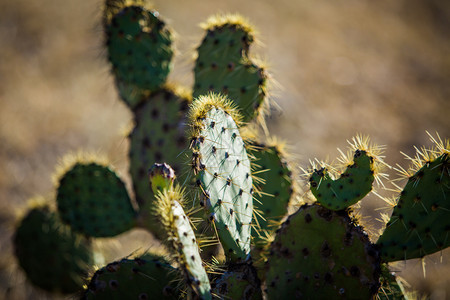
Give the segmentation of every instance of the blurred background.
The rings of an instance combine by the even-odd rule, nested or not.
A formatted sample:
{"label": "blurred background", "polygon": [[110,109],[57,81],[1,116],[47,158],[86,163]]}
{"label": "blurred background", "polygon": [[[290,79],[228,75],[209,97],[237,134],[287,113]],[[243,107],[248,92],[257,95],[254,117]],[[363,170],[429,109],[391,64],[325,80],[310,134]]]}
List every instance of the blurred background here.
{"label": "blurred background", "polygon": [[[426,130],[433,134],[437,131],[443,139],[450,137],[450,2],[445,0],[378,0],[294,1],[290,0],[214,1],[208,0],[160,1],[152,2],[176,33],[177,52],[171,80],[190,87],[193,81],[193,56],[203,34],[199,24],[215,13],[241,13],[257,28],[259,42],[251,47],[251,53],[265,62],[272,76],[271,99],[276,102],[267,121],[270,133],[287,141],[293,160],[300,166],[307,167],[309,159],[316,158],[333,160],[340,155],[336,148],[346,149],[346,141],[358,133],[369,134],[375,143],[386,145],[386,162],[391,165],[409,166],[400,151],[414,156],[414,145],[431,146]],[[118,99],[102,43],[101,13],[102,3],[98,0],[40,0],[0,0],[0,295],[2,299],[43,299],[52,297],[30,287],[15,262],[10,242],[17,216],[25,209],[29,198],[41,195],[51,200],[54,195],[52,174],[62,156],[82,149],[107,156],[128,184],[127,142],[124,133],[131,120],[131,113]],[[424,261],[414,260],[397,264],[394,269],[424,296],[433,299],[450,299],[450,251],[445,251],[428,257]],[[147,233],[136,231],[120,237],[118,242],[108,245],[113,249],[106,260],[111,260],[130,253],[133,249],[157,247]],[[362,200],[363,221],[372,233],[381,227],[378,208],[387,206],[375,196]],[[391,178],[396,178],[395,170],[387,170]],[[125,246],[119,244],[123,240],[131,241]],[[386,196],[393,193],[378,191]],[[422,270],[425,262],[426,277]]]}

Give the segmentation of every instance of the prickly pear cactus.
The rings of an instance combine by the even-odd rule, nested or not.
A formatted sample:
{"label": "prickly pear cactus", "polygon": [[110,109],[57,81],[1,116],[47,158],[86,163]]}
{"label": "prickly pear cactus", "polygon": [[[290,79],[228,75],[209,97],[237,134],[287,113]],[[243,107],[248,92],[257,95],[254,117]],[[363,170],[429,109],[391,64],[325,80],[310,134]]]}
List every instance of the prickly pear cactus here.
{"label": "prickly pear cactus", "polygon": [[15,253],[18,260],[19,264],[26,273],[28,280],[37,286],[47,291],[65,294],[75,293],[81,289],[85,277],[90,267],[94,264],[93,253],[87,240],[71,231],[69,227],[61,223],[56,214],[47,206],[42,206],[31,209],[21,221],[19,226],[16,231],[14,238],[14,243]]}
{"label": "prickly pear cactus", "polygon": [[141,300],[152,299],[175,299],[179,297],[179,292],[176,286],[176,274],[175,270],[164,258],[149,254],[133,259],[124,259],[111,263],[95,272],[91,279],[89,284],[83,294],[82,299],[137,299]]}
{"label": "prickly pear cactus", "polygon": [[225,16],[217,16],[210,19],[204,27],[206,34],[201,44],[198,48],[198,55],[194,71],[195,72],[194,97],[206,94],[211,91],[224,94],[235,103],[242,114],[246,123],[256,117],[265,100],[267,76],[263,68],[258,66],[249,59],[248,54],[250,45],[254,40],[254,36],[252,28],[246,22],[243,18],[235,15],[227,15]]}
{"label": "prickly pear cactus", "polygon": [[198,177],[198,183],[201,190],[202,203],[208,212],[209,218],[216,230],[227,257],[234,261],[242,261],[246,260],[250,252],[251,227],[253,210],[253,190],[250,163],[243,141],[238,131],[239,118],[237,114],[224,97],[213,94],[209,94],[195,100],[190,112],[189,118],[192,131],[191,137],[193,154],[193,168]]}
{"label": "prickly pear cactus", "polygon": [[113,15],[109,18],[105,18],[105,23],[106,43],[108,50],[109,58],[119,91],[124,101],[132,108],[142,101],[144,95],[151,91],[157,90],[165,82],[171,67],[171,60],[173,55],[171,33],[165,26],[164,22],[159,19],[159,14],[155,11],[151,11],[139,6],[134,6],[132,2],[125,6],[125,3],[117,3],[123,5],[121,10],[114,9],[115,15],[106,11],[106,15]]}
{"label": "prickly pear cactus", "polygon": [[196,237],[192,228],[188,217],[185,213],[181,204],[184,200],[183,191],[178,187],[172,187],[157,194],[157,201],[156,214],[167,236],[166,240],[185,278],[185,282],[189,287],[192,294],[204,299],[211,299],[211,289],[209,280],[201,259]]}
{"label": "prickly pear cactus", "polygon": [[58,210],[63,221],[71,226],[72,230],[82,233],[87,236],[98,237],[109,237],[118,235],[132,228],[135,224],[136,213],[130,201],[128,193],[122,180],[109,168],[95,163],[88,163],[78,162],[71,167],[60,177],[57,192],[57,198]]}
{"label": "prickly pear cactus", "polygon": [[369,299],[377,293],[379,286],[380,262],[377,250],[371,243],[361,227],[354,224],[345,211],[336,212],[315,204],[308,206],[303,206],[283,223],[270,247],[270,251],[266,265],[266,276],[267,296],[271,299],[280,299],[310,297],[315,294],[324,299]]}
{"label": "prickly pear cactus", "polygon": [[444,249],[450,246],[450,220],[449,216],[450,206],[450,149],[449,145],[442,144],[437,150],[424,150],[422,159],[416,160],[416,171],[412,174],[405,174],[409,177],[407,183],[400,195],[391,217],[384,232],[376,243],[381,247],[381,254],[384,261],[392,261],[418,258]]}
{"label": "prickly pear cactus", "polygon": [[372,184],[376,175],[375,161],[378,159],[368,148],[377,149],[377,147],[369,147],[368,139],[358,137],[353,139],[355,142],[353,146],[354,150],[353,161],[348,160],[347,169],[337,179],[333,179],[326,167],[315,169],[309,179],[311,191],[319,203],[328,209],[337,210],[342,210],[356,203],[369,193],[372,189]]}

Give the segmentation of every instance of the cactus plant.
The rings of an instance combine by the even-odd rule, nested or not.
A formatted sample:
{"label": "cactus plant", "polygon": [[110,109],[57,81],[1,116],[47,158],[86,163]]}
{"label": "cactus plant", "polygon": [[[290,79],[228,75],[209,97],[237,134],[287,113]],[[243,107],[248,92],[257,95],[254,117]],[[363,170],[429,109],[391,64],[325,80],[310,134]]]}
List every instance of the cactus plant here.
{"label": "cactus plant", "polygon": [[[386,230],[376,244],[372,243],[352,214],[352,206],[372,190],[372,185],[378,174],[379,153],[359,138],[353,145],[354,161],[349,160],[340,178],[330,175],[331,168],[313,168],[309,174],[310,189],[318,201],[301,207],[291,216],[286,215],[293,185],[289,170],[276,148],[263,146],[257,141],[247,141],[241,129],[251,121],[263,119],[261,111],[266,99],[267,72],[249,59],[248,53],[253,37],[251,27],[236,17],[217,17],[206,25],[207,34],[198,48],[193,96],[181,93],[166,82],[172,56],[171,33],[157,13],[148,9],[138,0],[108,0],[104,16],[106,41],[119,93],[134,115],[135,126],[130,135],[130,168],[138,211],[132,206],[131,199],[121,179],[107,167],[97,163],[76,163],[60,177],[58,192],[58,208],[61,219],[85,235],[99,237],[114,236],[137,226],[144,227],[165,243],[174,262],[142,258],[135,260],[125,259],[107,266],[96,273],[84,292],[85,298],[131,297],[146,298],[153,295],[208,299],[213,297],[230,298],[274,299],[279,297],[370,298],[379,293],[381,267],[392,261],[421,257],[448,247],[449,143],[437,142],[437,149],[425,151],[400,196]],[[219,269],[208,267],[216,260],[203,261],[200,255],[202,242],[190,219],[200,203],[207,212],[204,217],[214,231],[227,256]],[[31,241],[20,239],[23,230],[20,226],[16,235],[19,261],[29,260],[23,267],[33,282],[32,272],[40,272],[40,267],[25,267],[32,259],[31,255],[20,256]],[[264,233],[261,259],[254,263],[252,248],[262,232]],[[147,170],[154,161],[166,162],[174,166],[175,173],[165,165],[153,168],[150,172],[153,181],[149,184]],[[185,161],[188,145],[192,150],[191,169]],[[46,217],[32,223],[39,229],[45,229]],[[63,278],[66,270],[58,270],[56,277]],[[184,194],[182,184],[193,193]],[[78,262],[74,253],[69,264]],[[172,280],[180,280],[179,290]],[[254,217],[260,212],[261,223]],[[393,282],[393,278],[383,274],[388,281]],[[196,183],[194,188],[190,183],[193,177]],[[60,290],[68,291],[61,282]],[[186,136],[187,121],[190,129]]]}

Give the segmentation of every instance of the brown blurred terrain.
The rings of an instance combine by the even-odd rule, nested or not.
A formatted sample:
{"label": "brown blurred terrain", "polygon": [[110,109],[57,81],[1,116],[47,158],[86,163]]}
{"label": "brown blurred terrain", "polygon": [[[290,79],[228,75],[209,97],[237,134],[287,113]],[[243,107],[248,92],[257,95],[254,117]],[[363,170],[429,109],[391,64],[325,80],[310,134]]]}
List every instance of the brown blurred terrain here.
{"label": "brown blurred terrain", "polygon": [[[421,0],[375,1],[362,0],[270,1],[153,1],[154,5],[177,33],[177,55],[171,80],[188,86],[192,84],[193,54],[203,34],[198,25],[211,15],[220,12],[241,13],[257,27],[260,43],[251,49],[252,53],[267,63],[273,77],[272,98],[278,105],[273,107],[268,123],[270,132],[286,140],[296,161],[305,168],[311,158],[333,158],[338,156],[337,148],[346,149],[346,140],[358,133],[369,134],[374,142],[387,146],[386,161],[391,165],[409,166],[399,151],[414,155],[413,145],[432,146],[425,131],[438,132],[442,138],[450,138],[450,2],[445,0]],[[0,0],[0,299],[43,299],[50,297],[30,287],[15,263],[10,242],[17,213],[24,210],[29,198],[39,195],[52,199],[54,192],[51,176],[60,158],[66,154],[81,149],[106,155],[123,177],[127,178],[127,141],[123,133],[131,118],[130,112],[118,99],[102,45],[101,1],[71,0],[62,1],[50,0]],[[419,259],[397,264],[396,270],[423,295],[435,299],[450,298],[450,251],[445,251],[426,258],[426,278]],[[151,238],[141,231],[120,238],[133,241],[125,250],[119,244],[107,259],[113,259],[131,252],[135,248],[153,248]],[[378,207],[385,206],[377,197],[370,197],[362,202],[364,219],[373,228],[380,227]],[[395,171],[387,170],[391,178],[396,178]]]}

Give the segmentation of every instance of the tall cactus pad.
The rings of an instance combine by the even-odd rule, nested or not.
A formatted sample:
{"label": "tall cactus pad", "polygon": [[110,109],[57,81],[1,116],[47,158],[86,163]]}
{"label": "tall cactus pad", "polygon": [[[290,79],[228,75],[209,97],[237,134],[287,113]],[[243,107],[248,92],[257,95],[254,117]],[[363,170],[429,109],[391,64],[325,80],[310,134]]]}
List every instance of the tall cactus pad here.
{"label": "tall cactus pad", "polygon": [[259,67],[250,60],[248,56],[248,52],[250,45],[254,39],[252,28],[241,18],[236,16],[221,16],[211,19],[205,27],[207,33],[198,49],[198,56],[194,70],[195,74],[194,97],[207,94],[208,91],[225,94],[237,105],[244,117],[244,121],[247,122],[256,117],[265,99],[266,89],[266,80],[267,76],[263,68]]}
{"label": "tall cactus pad", "polygon": [[175,299],[179,297],[179,292],[176,288],[176,274],[175,269],[168,264],[163,258],[147,255],[141,258],[132,259],[123,259],[119,261],[111,263],[95,272],[81,299],[137,299],[141,300],[150,299]]}
{"label": "tall cactus pad", "polygon": [[345,211],[334,212],[318,205],[305,206],[300,208],[297,212],[289,217],[279,230],[270,248],[270,252],[266,266],[266,283],[268,297],[272,299],[305,298],[336,299],[340,298],[351,299],[369,299],[377,292],[379,285],[380,264],[377,252],[362,229],[354,224]]}
{"label": "tall cactus pad", "polygon": [[130,164],[130,173],[132,177],[137,202],[141,207],[145,204],[151,206],[155,198],[148,182],[148,169],[156,162],[161,163],[165,162],[171,165],[177,175],[183,175],[183,165],[188,161],[184,153],[188,147],[187,143],[185,130],[186,117],[185,117],[191,101],[187,96],[178,93],[171,89],[167,88],[153,94],[141,105],[135,109],[135,126],[129,137],[130,139],[130,148],[129,152]]}
{"label": "tall cactus pad", "polygon": [[76,292],[82,288],[83,280],[90,265],[94,264],[93,255],[89,245],[85,239],[71,232],[69,227],[61,223],[55,213],[51,212],[47,206],[32,209],[28,213],[22,220],[18,228],[14,237],[14,241],[15,253],[20,265],[26,273],[29,280],[35,285],[47,291],[68,294]]}
{"label": "tall cactus pad", "polygon": [[211,94],[195,100],[190,112],[190,123],[192,127],[192,143],[194,172],[198,174],[198,181],[199,187],[202,191],[203,203],[209,214],[209,218],[215,227],[227,257],[234,261],[246,259],[250,251],[250,239],[253,208],[253,193],[250,163],[244,144],[235,121],[237,116],[225,98]]}
{"label": "tall cactus pad", "polygon": [[[258,223],[260,227],[262,236],[270,235],[280,223],[281,219],[287,214],[288,207],[291,196],[293,192],[293,181],[289,167],[285,161],[279,147],[277,146],[270,146],[259,144],[251,144],[248,148],[248,153],[254,157],[253,162],[253,174],[261,179],[261,184],[256,186],[260,191],[257,196],[259,201],[254,206],[263,213],[264,219],[258,217]],[[258,241],[259,235],[252,234]]]}
{"label": "tall cactus pad", "polygon": [[135,224],[135,212],[124,184],[120,178],[112,171],[107,167],[99,165],[95,163],[77,163],[60,178],[57,193],[57,201],[58,207],[62,220],[71,226],[73,230],[82,233],[87,236],[98,237],[109,237],[117,235],[131,229]]}
{"label": "tall cactus pad", "polygon": [[178,187],[172,187],[157,194],[157,201],[156,214],[167,235],[167,240],[177,262],[185,277],[186,282],[194,294],[202,299],[211,299],[211,290],[210,283],[199,253],[199,249],[194,232],[181,204],[179,204],[184,202],[183,193]]}
{"label": "tall cactus pad", "polygon": [[221,299],[251,299],[255,300],[262,299],[261,283],[254,268],[251,264],[245,263],[243,264],[231,264],[226,272],[218,279],[214,283],[213,293]]}
{"label": "tall cactus pad", "polygon": [[395,208],[384,232],[377,242],[381,249],[381,254],[384,261],[392,261],[417,258],[439,251],[450,246],[450,156],[447,149],[447,152],[427,162],[413,175],[409,179],[399,198],[398,203]]}
{"label": "tall cactus pad", "polygon": [[109,20],[106,18],[107,23],[105,27],[109,57],[116,80],[123,100],[133,109],[142,99],[141,96],[144,90],[153,91],[158,89],[165,81],[170,70],[173,51],[171,47],[172,40],[170,31],[166,28],[164,22],[160,20],[158,12],[154,11],[150,11],[138,6],[127,6],[120,11]]}
{"label": "tall cactus pad", "polygon": [[363,150],[356,150],[354,154],[354,159],[353,163],[349,165],[343,174],[336,180],[332,179],[326,168],[322,168],[314,171],[310,178],[310,185],[311,191],[321,205],[329,209],[336,210],[342,210],[356,203],[360,200],[372,190],[372,184],[374,180],[374,158],[367,152]]}

